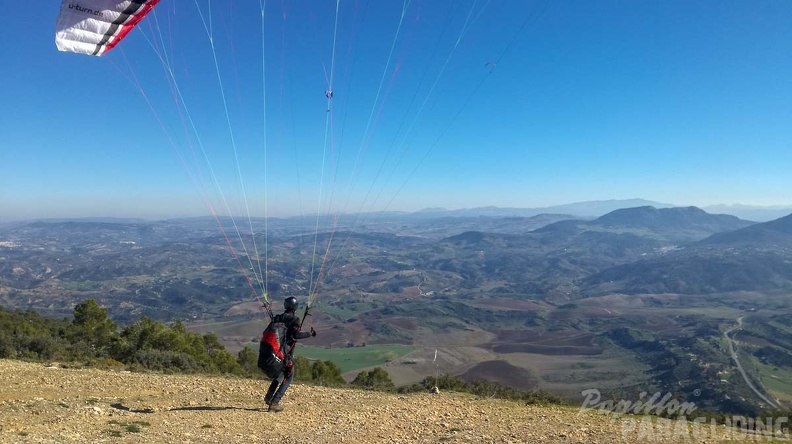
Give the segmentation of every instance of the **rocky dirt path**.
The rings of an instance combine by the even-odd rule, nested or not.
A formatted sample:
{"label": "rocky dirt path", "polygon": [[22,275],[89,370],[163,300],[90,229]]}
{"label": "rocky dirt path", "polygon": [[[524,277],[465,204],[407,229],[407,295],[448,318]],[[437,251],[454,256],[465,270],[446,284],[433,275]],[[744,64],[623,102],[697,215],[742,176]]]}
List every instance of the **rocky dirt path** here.
{"label": "rocky dirt path", "polygon": [[[324,443],[489,442],[572,443],[669,442],[724,442],[705,430],[702,439],[694,439],[686,422],[684,434],[680,427],[661,427],[657,424],[618,420],[592,411],[581,412],[575,407],[535,406],[494,399],[479,399],[469,395],[448,393],[403,395],[294,385],[284,400],[285,412],[266,413],[262,400],[265,381],[213,377],[147,374],[86,369],[72,369],[0,359],[0,442],[45,443],[77,442],[82,443]],[[718,436],[727,434],[718,427]]]}

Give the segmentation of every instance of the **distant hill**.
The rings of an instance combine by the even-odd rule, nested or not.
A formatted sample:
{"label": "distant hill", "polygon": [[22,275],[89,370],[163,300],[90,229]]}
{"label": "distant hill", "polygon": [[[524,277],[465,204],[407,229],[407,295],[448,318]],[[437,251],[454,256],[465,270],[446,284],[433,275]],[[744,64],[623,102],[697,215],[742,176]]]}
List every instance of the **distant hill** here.
{"label": "distant hill", "polygon": [[[538,294],[544,294],[560,286],[570,285],[576,280],[609,267],[634,260],[663,246],[660,241],[631,233],[615,232],[604,230],[575,230],[570,233],[540,230],[531,233],[521,234],[500,234],[471,231],[443,239],[437,245],[426,245],[423,249],[415,250],[412,255],[418,268],[446,271],[458,274],[466,281],[466,285],[478,285],[487,280],[500,281],[511,291]],[[561,221],[556,226],[575,225],[576,221]]]}
{"label": "distant hill", "polygon": [[588,231],[630,232],[634,234],[646,236],[673,243],[686,243],[700,240],[716,233],[735,230],[753,225],[753,222],[745,221],[729,215],[713,215],[695,207],[656,208],[651,206],[621,209],[613,211],[592,221],[563,221],[548,225],[538,230],[539,233],[552,234],[567,236]]}
{"label": "distant hill", "polygon": [[[644,284],[655,279],[654,275],[644,273],[640,265],[650,258],[656,258],[668,249],[704,239],[714,233],[737,230],[754,224],[728,215],[711,215],[696,207],[659,209],[649,206],[615,210],[593,221],[575,220],[562,220],[524,234],[499,234],[473,230],[443,239],[439,246],[428,243],[416,258],[419,268],[443,270],[460,274],[470,283],[485,279],[495,279],[507,282],[513,290],[545,294],[580,281],[586,290],[597,292],[611,287],[598,288],[604,283],[624,281],[624,285],[612,285],[616,290],[663,289],[664,285]],[[691,265],[679,271],[694,270],[698,267]],[[682,279],[686,282],[698,276],[693,274]],[[704,289],[719,287],[711,284]],[[739,287],[750,287],[746,282]]]}
{"label": "distant hill", "polygon": [[676,206],[672,204],[658,202],[642,199],[628,199],[624,200],[606,200],[582,202],[548,207],[548,212],[563,213],[577,215],[583,217],[598,217],[620,209],[641,207],[668,208]]}
{"label": "distant hill", "polygon": [[526,233],[558,221],[578,219],[577,217],[566,214],[554,214],[544,213],[528,217],[518,216],[457,216],[443,215],[439,213],[431,218],[425,214],[418,216],[392,216],[388,218],[383,218],[376,228],[380,231],[396,230],[401,233],[408,232],[434,238],[443,238],[467,231],[477,231],[502,234],[519,234]]}
{"label": "distant hill", "polygon": [[[480,216],[497,217],[529,217],[544,213],[569,215],[578,218],[596,218],[616,210],[637,207],[649,206],[659,209],[681,206],[637,198],[635,199],[621,199],[589,201],[543,207],[517,208],[504,208],[492,206],[452,210],[441,208],[433,208],[425,209],[415,213],[410,213],[409,217],[433,218],[446,216],[455,217],[476,217]],[[756,206],[737,204],[733,205],[714,205],[699,207],[710,214],[728,214],[748,221],[763,222],[776,219],[786,215],[792,213],[792,205],[786,206]]]}
{"label": "distant hill", "polygon": [[586,294],[603,294],[611,292],[628,293],[682,293],[691,294],[736,291],[760,291],[792,287],[792,214],[780,219],[727,232],[718,233],[682,249],[654,255],[638,261],[613,267],[592,275],[583,280],[581,286]]}
{"label": "distant hill", "polygon": [[769,222],[753,225],[734,231],[715,234],[708,238],[701,241],[698,245],[703,246],[726,248],[727,247],[743,247],[776,249],[777,248],[785,248],[792,249],[792,214]]}
{"label": "distant hill", "polygon": [[475,245],[480,244],[484,241],[486,236],[484,233],[476,231],[469,231],[449,238],[446,240],[458,245]]}
{"label": "distant hill", "polygon": [[776,219],[792,213],[792,205],[782,206],[756,206],[736,204],[734,205],[714,205],[701,207],[706,211],[715,214],[730,214],[738,217],[742,219],[760,222],[764,222]]}
{"label": "distant hill", "polygon": [[492,206],[452,210],[438,208],[424,209],[412,215],[424,217],[438,217],[442,216],[463,217],[483,216],[498,217],[529,217],[543,214],[561,214],[584,218],[590,218],[597,217],[618,209],[645,206],[652,206],[656,208],[662,208],[673,207],[674,205],[651,201],[643,199],[627,199],[623,200],[607,200],[580,202],[553,206],[532,208],[504,208]]}
{"label": "distant hill", "polygon": [[722,250],[694,251],[673,251],[661,256],[616,266],[592,275],[581,281],[582,293],[588,295],[599,295],[611,293],[638,294],[662,294],[667,293],[690,294],[706,294],[739,291],[763,291],[787,288],[792,288],[792,256],[779,254],[774,252]]}
{"label": "distant hill", "polygon": [[676,207],[659,209],[651,206],[640,207],[616,210],[597,219],[593,223],[601,226],[612,225],[670,229],[687,228],[694,226],[699,226],[717,231],[725,231],[745,227],[754,223],[745,221],[729,215],[716,215],[710,214],[696,207]]}

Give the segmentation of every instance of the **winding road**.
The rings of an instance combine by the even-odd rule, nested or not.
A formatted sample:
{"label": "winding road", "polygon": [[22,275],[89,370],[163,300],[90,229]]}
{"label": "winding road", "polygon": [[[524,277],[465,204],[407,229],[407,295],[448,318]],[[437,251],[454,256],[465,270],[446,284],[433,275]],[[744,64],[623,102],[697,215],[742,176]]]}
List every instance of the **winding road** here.
{"label": "winding road", "polygon": [[742,376],[749,387],[753,390],[755,394],[768,404],[774,408],[779,408],[775,403],[771,401],[752,383],[740,362],[735,349],[736,345],[736,341],[729,336],[730,333],[741,328],[742,326],[743,317],[739,317],[737,320],[737,325],[725,331],[724,332],[724,338],[727,340],[730,354]]}

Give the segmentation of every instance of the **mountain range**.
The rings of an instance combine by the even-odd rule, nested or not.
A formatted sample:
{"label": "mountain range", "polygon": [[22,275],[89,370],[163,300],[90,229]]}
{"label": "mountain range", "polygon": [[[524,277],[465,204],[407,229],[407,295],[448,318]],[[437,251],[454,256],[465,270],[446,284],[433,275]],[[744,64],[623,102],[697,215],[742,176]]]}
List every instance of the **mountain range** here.
{"label": "mountain range", "polygon": [[[645,206],[651,206],[658,209],[663,208],[679,207],[680,205],[659,202],[638,198],[633,199],[620,199],[588,201],[543,207],[529,208],[506,208],[493,206],[451,210],[440,208],[428,208],[415,213],[409,213],[413,217],[428,217],[435,218],[440,216],[463,217],[476,217],[480,216],[495,217],[529,217],[544,213],[549,214],[564,214],[574,216],[578,218],[595,218],[616,210]],[[792,213],[792,205],[786,206],[756,206],[736,204],[734,205],[712,205],[700,207],[701,209],[711,214],[726,214],[752,221],[763,222],[779,218]]]}
{"label": "mountain range", "polygon": [[585,294],[606,294],[612,292],[629,293],[666,293],[703,294],[736,291],[764,291],[792,287],[792,214],[773,221],[745,226],[734,230],[725,230],[679,248],[603,270],[584,279],[581,284]]}
{"label": "mountain range", "polygon": [[[412,269],[451,274],[446,277],[451,280],[461,279],[468,288],[498,281],[502,291],[548,295],[560,289],[576,297],[614,292],[629,293],[703,293],[784,288],[792,284],[789,262],[792,255],[792,215],[759,224],[729,215],[710,214],[696,207],[637,207],[616,209],[590,221],[563,214],[542,214],[529,217],[450,216],[442,212],[427,212],[412,221],[381,221],[359,225],[340,223],[335,232],[317,233],[315,242],[334,242],[337,249],[385,270]],[[0,229],[0,287],[35,289],[56,277],[57,282],[104,281],[128,275],[164,275],[162,269],[189,269],[191,263],[218,263],[208,255],[220,255],[227,243],[210,224],[180,220],[155,222],[122,222],[79,221],[19,223]],[[274,279],[292,289],[302,286],[294,272],[304,267],[292,253],[307,247],[314,237],[303,235],[303,228],[281,220],[269,224],[270,262],[282,264],[272,269]],[[243,278],[226,276],[223,280],[193,290],[194,294],[206,294],[207,298],[221,286]],[[153,287],[154,294],[172,294],[184,291],[184,283],[159,283]],[[132,284],[128,289],[146,295],[151,289]],[[344,281],[332,281],[343,287]]]}
{"label": "mountain range", "polygon": [[[428,244],[413,251],[413,262],[422,268],[443,270],[460,274],[473,286],[488,280],[503,282],[502,291],[551,295],[563,288],[567,297],[578,298],[612,293],[643,294],[677,293],[686,294],[705,294],[733,291],[765,291],[792,287],[792,215],[765,223],[754,223],[729,215],[713,215],[695,207],[658,208],[645,206],[616,210],[593,220],[570,219],[551,223],[528,233],[517,234],[470,231],[442,239],[440,245]],[[448,260],[449,247],[456,252],[454,260]]]}

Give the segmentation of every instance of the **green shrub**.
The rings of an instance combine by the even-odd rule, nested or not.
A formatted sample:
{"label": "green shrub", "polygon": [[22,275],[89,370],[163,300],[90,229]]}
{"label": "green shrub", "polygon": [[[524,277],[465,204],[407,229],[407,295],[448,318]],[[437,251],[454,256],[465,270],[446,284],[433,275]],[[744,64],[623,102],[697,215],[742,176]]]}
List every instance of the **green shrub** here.
{"label": "green shrub", "polygon": [[15,338],[15,347],[18,357],[30,358],[31,359],[50,360],[55,356],[58,349],[56,342],[52,337],[41,335],[20,335]]}
{"label": "green shrub", "polygon": [[367,389],[385,391],[389,391],[394,390],[395,387],[386,370],[380,367],[376,367],[369,371],[361,371],[352,383],[353,386],[355,386]]}
{"label": "green shrub", "polygon": [[14,346],[12,338],[0,331],[0,359],[10,359],[16,357],[16,350]]}
{"label": "green shrub", "polygon": [[302,382],[313,382],[313,376],[312,365],[308,359],[303,356],[294,356],[295,376],[295,381]]}
{"label": "green shrub", "polygon": [[[216,335],[208,333],[202,336],[203,342],[203,348],[207,358],[207,362],[211,364],[213,369],[218,372],[226,374],[239,375],[243,374],[242,368],[235,358],[231,355],[219,341]],[[187,333],[185,329],[185,334],[193,334]]]}
{"label": "green shrub", "polygon": [[469,393],[485,398],[495,398],[522,401],[528,404],[569,404],[568,400],[546,391],[540,390],[523,391],[485,380],[477,380],[469,382],[453,375],[443,374],[437,377],[427,377],[419,383],[398,388],[398,393],[429,391],[436,386],[442,391],[453,391]]}
{"label": "green shrub", "polygon": [[243,375],[250,378],[260,378],[263,374],[257,366],[258,354],[250,347],[243,347],[237,355],[237,363],[239,366]]}
{"label": "green shrub", "polygon": [[131,368],[136,369],[140,368],[168,373],[191,373],[206,372],[209,370],[206,364],[197,360],[193,357],[186,353],[174,351],[150,349],[136,351],[129,362]]}
{"label": "green shrub", "polygon": [[347,383],[346,382],[341,375],[341,372],[337,365],[333,362],[328,360],[329,361],[318,361],[314,362],[311,368],[312,372],[312,382],[318,385],[332,387],[344,385]]}

